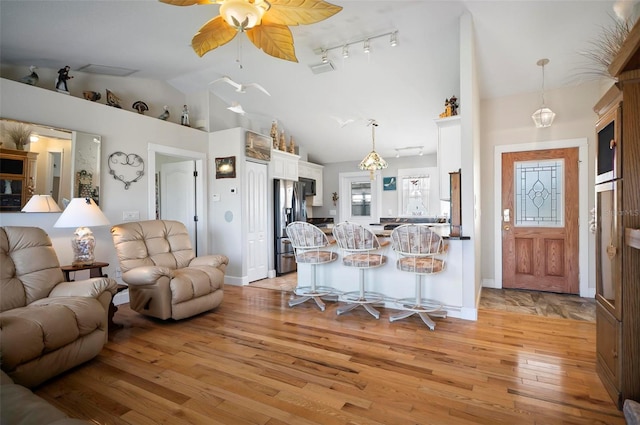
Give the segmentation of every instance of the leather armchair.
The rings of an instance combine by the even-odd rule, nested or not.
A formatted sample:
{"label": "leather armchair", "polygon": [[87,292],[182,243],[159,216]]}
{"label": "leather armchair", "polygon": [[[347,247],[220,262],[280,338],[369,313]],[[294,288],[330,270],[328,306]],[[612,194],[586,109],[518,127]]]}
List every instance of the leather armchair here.
{"label": "leather armchair", "polygon": [[130,307],[137,312],[164,320],[169,318],[180,320],[215,308],[223,301],[224,274],[229,260],[225,255],[211,255],[196,257],[192,249],[186,226],[178,221],[166,220],[150,220],[145,221],[123,223],[112,227],[111,232],[122,272],[122,278],[129,286]]}
{"label": "leather armchair", "polygon": [[32,389],[46,380],[95,357],[102,349],[107,340],[109,306],[117,287],[116,281],[108,278],[94,278],[83,281],[65,282],[58,260],[49,237],[43,230],[36,227],[1,227],[0,232],[0,288],[2,296],[0,300],[0,353],[2,361],[1,367],[16,383]]}

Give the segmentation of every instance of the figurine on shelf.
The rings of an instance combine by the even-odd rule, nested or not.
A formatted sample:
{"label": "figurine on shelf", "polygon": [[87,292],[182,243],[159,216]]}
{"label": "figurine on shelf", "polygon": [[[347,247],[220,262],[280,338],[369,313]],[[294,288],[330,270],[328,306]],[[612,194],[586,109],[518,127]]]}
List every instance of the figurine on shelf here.
{"label": "figurine on shelf", "polygon": [[459,106],[457,102],[457,98],[454,96],[452,96],[449,100],[449,104],[451,108],[451,116],[455,116],[458,115],[458,110]]}
{"label": "figurine on shelf", "polygon": [[69,76],[70,66],[66,66],[58,71],[58,76],[55,82],[55,87],[59,92],[69,94],[67,83],[68,80],[74,78],[73,76]]}
{"label": "figurine on shelf", "polygon": [[181,125],[190,127],[189,118],[189,111],[187,105],[183,105],[183,109],[181,119]]}
{"label": "figurine on shelf", "polygon": [[286,145],[285,134],[283,130],[280,135],[279,147],[277,148],[280,150],[286,152]]}
{"label": "figurine on shelf", "polygon": [[165,121],[169,118],[170,114],[169,109],[167,105],[164,105],[164,111],[158,118]]}
{"label": "figurine on shelf", "polygon": [[149,110],[148,105],[144,102],[139,100],[133,103],[132,108],[136,110],[139,114],[144,114],[144,112]]}
{"label": "figurine on shelf", "polygon": [[120,99],[112,92],[110,90],[106,89],[106,105],[114,107],[122,109],[121,108],[120,103]]}
{"label": "figurine on shelf", "polygon": [[30,73],[20,79],[20,82],[31,85],[36,85],[39,79],[39,77],[35,70],[37,67],[33,65],[29,67]]}
{"label": "figurine on shelf", "polygon": [[295,154],[295,145],[294,141],[293,136],[290,136],[290,141],[289,148],[288,152],[294,154]]}
{"label": "figurine on shelf", "polygon": [[274,120],[272,123],[270,133],[270,137],[271,135],[273,145],[273,149],[278,149],[277,132],[277,121]]}
{"label": "figurine on shelf", "polygon": [[95,102],[96,101],[101,99],[101,94],[97,92],[93,91],[83,91],[83,97],[87,100]]}
{"label": "figurine on shelf", "polygon": [[452,112],[451,110],[451,106],[449,102],[449,99],[445,99],[445,110],[443,113],[439,114],[439,118],[443,118],[450,117]]}

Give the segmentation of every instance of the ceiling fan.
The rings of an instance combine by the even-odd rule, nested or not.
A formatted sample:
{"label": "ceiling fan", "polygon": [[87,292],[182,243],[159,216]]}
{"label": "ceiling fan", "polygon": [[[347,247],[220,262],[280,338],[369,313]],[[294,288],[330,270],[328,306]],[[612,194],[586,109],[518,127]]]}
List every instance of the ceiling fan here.
{"label": "ceiling fan", "polygon": [[220,4],[219,15],[203,25],[192,39],[192,46],[195,52],[201,57],[208,52],[229,42],[240,32],[245,32],[252,43],[267,54],[274,57],[298,63],[295,53],[292,33],[288,27],[292,25],[311,24],[327,19],[340,11],[342,7],[331,4],[322,0],[169,0],[160,0],[161,2],[178,6],[186,6],[208,4]]}

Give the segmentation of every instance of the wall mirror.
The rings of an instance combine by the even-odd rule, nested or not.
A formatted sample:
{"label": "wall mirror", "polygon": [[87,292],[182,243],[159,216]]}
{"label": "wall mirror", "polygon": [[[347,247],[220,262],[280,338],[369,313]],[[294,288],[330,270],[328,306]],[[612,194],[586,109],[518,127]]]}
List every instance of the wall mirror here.
{"label": "wall mirror", "polygon": [[[52,196],[62,210],[73,197],[91,197],[98,205],[100,201],[100,173],[101,137],[98,135],[33,123],[0,118],[0,165],[0,173],[5,181],[14,179],[8,190],[5,184],[0,185],[0,212],[20,211],[28,197],[23,196],[22,201],[15,200],[15,191],[24,191],[35,194]],[[13,158],[26,155],[18,150],[11,135],[12,130],[19,127],[30,131],[30,142],[22,149],[31,153],[27,156],[32,160],[17,168],[12,165]],[[19,179],[10,175],[22,173],[25,188],[20,187]]]}

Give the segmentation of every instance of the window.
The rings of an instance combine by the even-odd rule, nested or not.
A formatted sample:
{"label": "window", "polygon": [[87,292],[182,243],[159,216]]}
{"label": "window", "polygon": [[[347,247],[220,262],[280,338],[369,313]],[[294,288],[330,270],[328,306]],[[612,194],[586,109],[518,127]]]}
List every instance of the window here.
{"label": "window", "polygon": [[430,196],[430,177],[426,169],[400,169],[398,172],[398,210],[399,216],[429,216],[430,206],[429,198]]}

